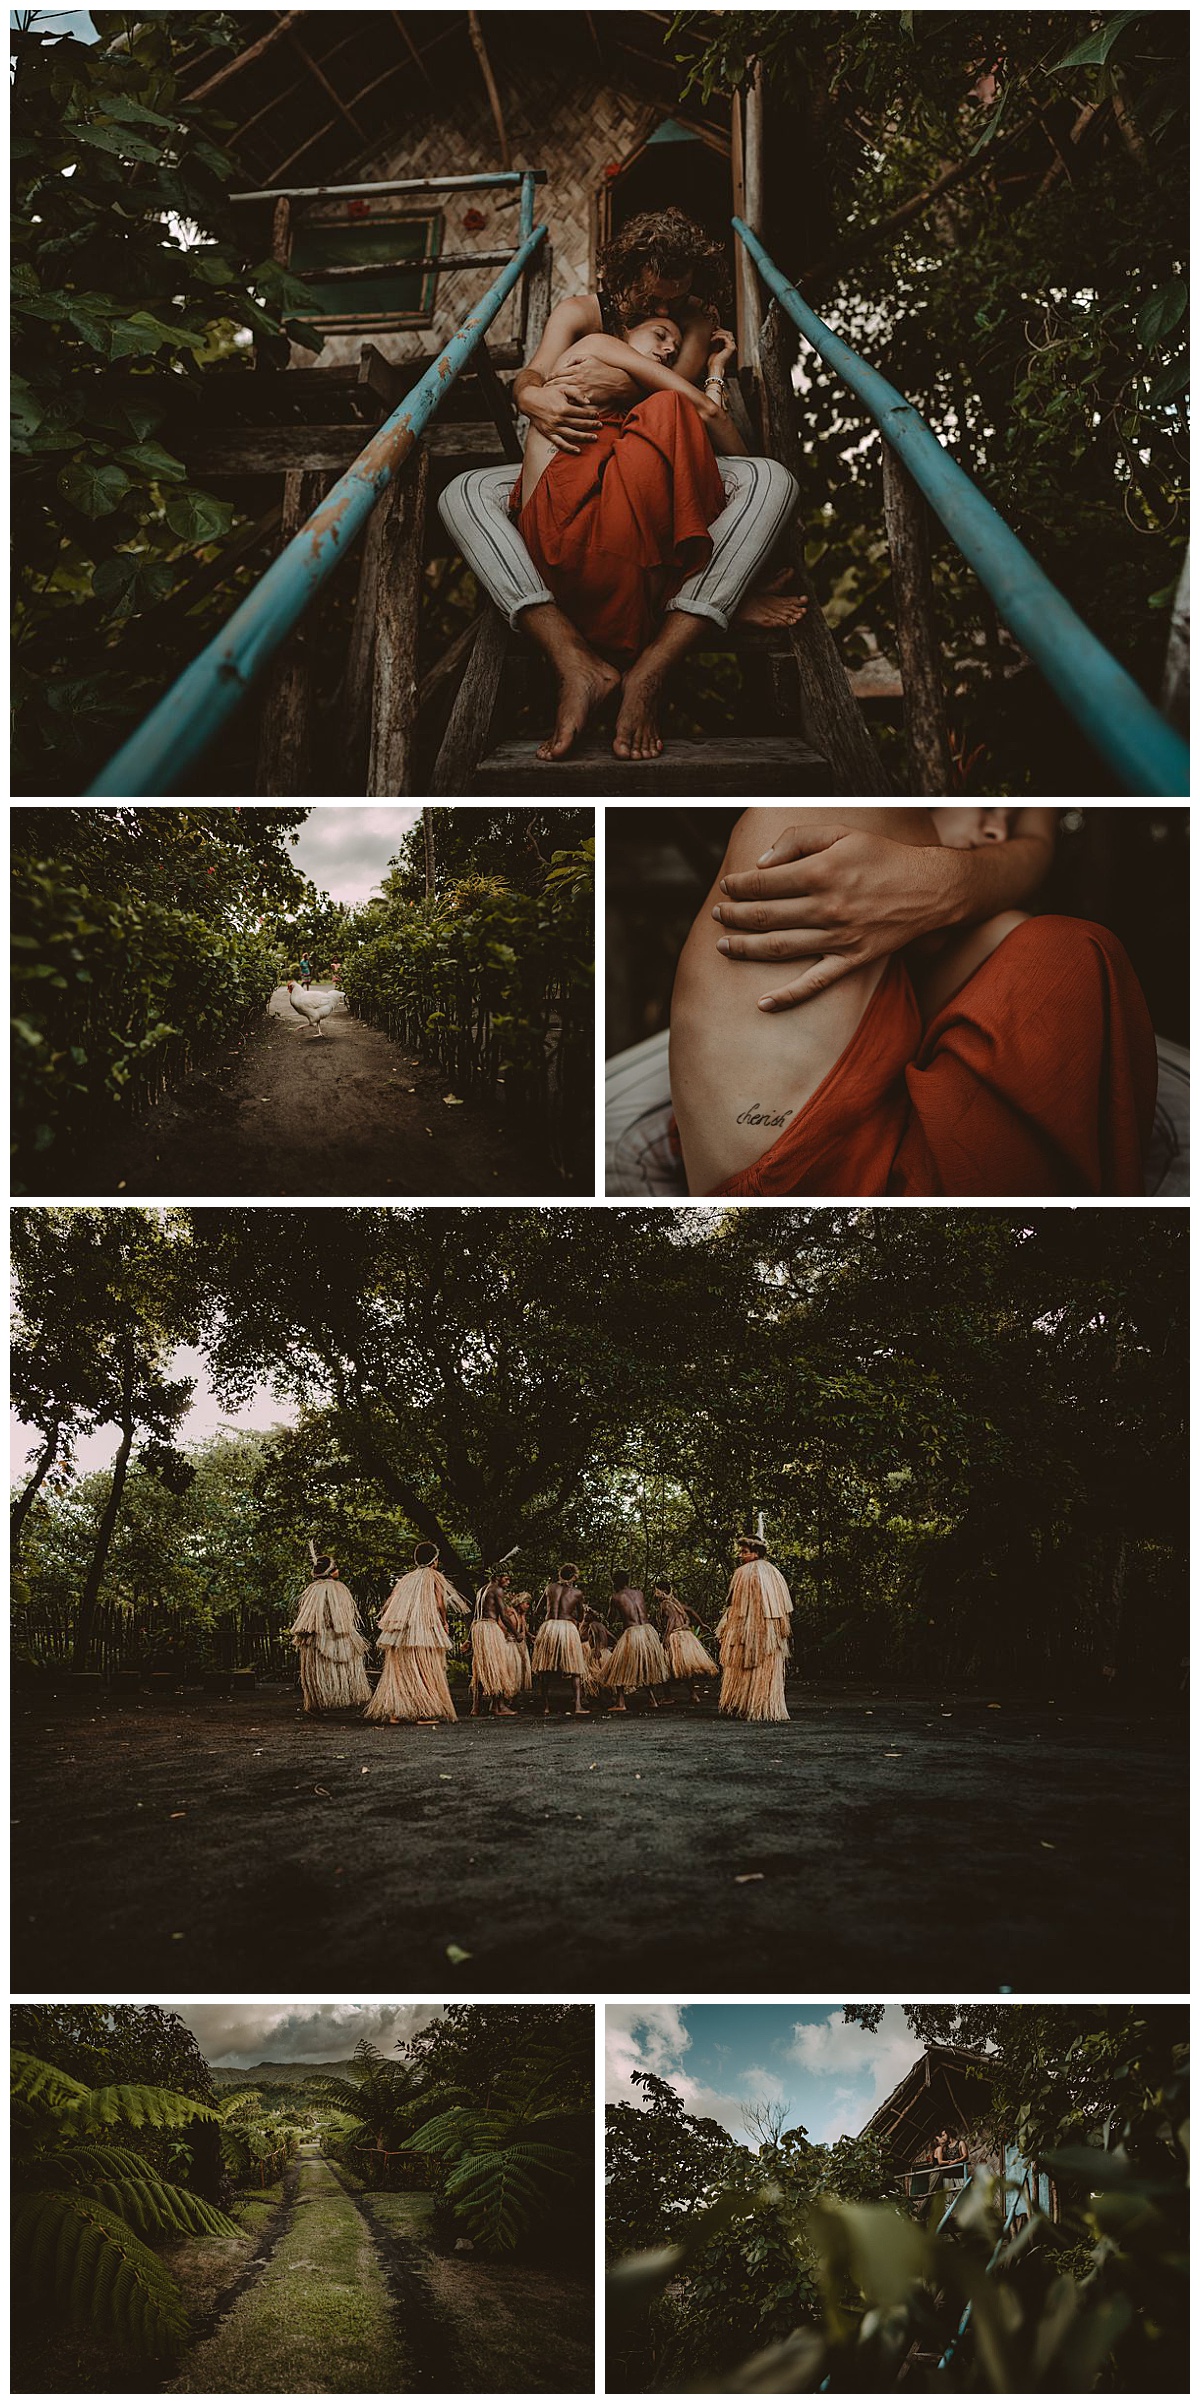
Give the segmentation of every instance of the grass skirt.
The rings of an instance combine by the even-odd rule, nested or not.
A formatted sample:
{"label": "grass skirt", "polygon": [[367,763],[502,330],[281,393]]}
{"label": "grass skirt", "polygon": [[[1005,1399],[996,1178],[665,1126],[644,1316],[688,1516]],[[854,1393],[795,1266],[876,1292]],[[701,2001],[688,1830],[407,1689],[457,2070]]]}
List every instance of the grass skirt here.
{"label": "grass skirt", "polygon": [[755,1721],[787,1721],[789,1717],[785,1699],[786,1653],[782,1650],[774,1656],[761,1660],[752,1667],[726,1665],[722,1671],[719,1705],[719,1714]]}
{"label": "grass skirt", "polygon": [[666,1654],[655,1629],[646,1623],[627,1627],[617,1641],[601,1672],[601,1683],[605,1688],[632,1691],[642,1687],[668,1683],[670,1676]]}
{"label": "grass skirt", "polygon": [[553,1674],[586,1679],[587,1663],[578,1626],[573,1620],[545,1620],[539,1629],[534,1642],[531,1667],[534,1675]]}
{"label": "grass skirt", "polygon": [[718,1666],[709,1656],[700,1640],[691,1629],[682,1629],[674,1632],[666,1638],[664,1648],[670,1672],[672,1678],[681,1681],[719,1675]]}
{"label": "grass skirt", "polygon": [[500,1621],[481,1617],[473,1622],[471,1633],[472,1683],[484,1697],[506,1699],[521,1690],[521,1652]]}
{"label": "grass skirt", "polygon": [[366,1645],[361,1637],[329,1640],[298,1639],[300,1684],[305,1709],[309,1712],[359,1707],[369,1702],[371,1691],[363,1661]]}
{"label": "grass skirt", "polygon": [[454,1722],[457,1716],[446,1676],[443,1648],[410,1647],[384,1643],[382,1674],[364,1715],[370,1721],[435,1719]]}

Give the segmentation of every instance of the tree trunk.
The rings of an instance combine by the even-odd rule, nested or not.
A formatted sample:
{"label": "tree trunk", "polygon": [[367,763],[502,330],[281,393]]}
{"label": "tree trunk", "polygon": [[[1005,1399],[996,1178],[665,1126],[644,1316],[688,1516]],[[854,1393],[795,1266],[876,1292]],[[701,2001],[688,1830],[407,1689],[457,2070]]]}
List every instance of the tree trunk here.
{"label": "tree trunk", "polygon": [[74,1671],[87,1668],[100,1589],[125,1486],[135,1427],[132,1399],[132,1376],[126,1371],[121,1442],[115,1459],[109,1496],[100,1523],[87,1578],[81,1599],[70,1666]]}
{"label": "tree trunk", "polygon": [[427,806],[422,809],[422,821],[424,844],[425,882],[425,894],[427,899],[432,897],[435,891],[436,871],[435,837],[431,809]]}
{"label": "tree trunk", "polygon": [[894,451],[885,441],[882,450],[884,520],[891,561],[897,647],[903,688],[905,726],[912,769],[911,792],[924,796],[946,795],[954,788],[933,596],[929,515],[923,496]]}
{"label": "tree trunk", "polygon": [[56,1423],[48,1432],[45,1444],[38,1456],[34,1471],[25,1488],[12,1504],[10,1524],[11,1555],[14,1567],[19,1563],[20,1548],[24,1524],[37,1494],[57,1455],[60,1441],[60,1428]]}

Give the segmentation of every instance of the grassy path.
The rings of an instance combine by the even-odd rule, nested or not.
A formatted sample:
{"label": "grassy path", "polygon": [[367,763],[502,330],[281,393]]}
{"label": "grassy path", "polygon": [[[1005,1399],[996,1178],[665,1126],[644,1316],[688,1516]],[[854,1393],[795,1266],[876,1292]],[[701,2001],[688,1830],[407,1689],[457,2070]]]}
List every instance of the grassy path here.
{"label": "grassy path", "polygon": [[277,2244],[217,2329],[194,2348],[165,2392],[390,2393],[411,2387],[411,2370],[396,2334],[383,2273],[369,2226],[329,2165],[311,2148],[301,2152],[295,2203]]}

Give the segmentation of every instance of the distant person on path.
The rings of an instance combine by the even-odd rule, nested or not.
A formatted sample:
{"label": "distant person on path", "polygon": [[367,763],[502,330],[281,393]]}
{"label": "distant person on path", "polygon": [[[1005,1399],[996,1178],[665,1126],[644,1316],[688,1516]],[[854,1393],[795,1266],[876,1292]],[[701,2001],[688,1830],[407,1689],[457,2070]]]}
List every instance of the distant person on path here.
{"label": "distant person on path", "polygon": [[624,1624],[600,1676],[603,1687],[618,1696],[612,1710],[619,1713],[627,1710],[627,1697],[631,1693],[645,1688],[651,1708],[658,1709],[654,1687],[670,1683],[667,1659],[657,1633],[650,1621],[643,1591],[632,1586],[627,1570],[614,1570],[612,1599]]}
{"label": "distant person on path", "polygon": [[299,976],[298,981],[306,990],[311,988],[314,973],[311,959],[306,955],[302,955],[299,964]]}
{"label": "distant person on path", "polygon": [[364,1715],[371,1721],[455,1722],[457,1716],[446,1676],[445,1657],[450,1650],[449,1613],[451,1606],[466,1615],[468,1607],[438,1568],[438,1547],[424,1542],[416,1547],[413,1569],[395,1584],[381,1614],[377,1642],[384,1659],[381,1677]]}
{"label": "distant person on path", "polygon": [[1025,913],[1051,862],[1056,813],[1042,810],[809,807],[752,807],[734,829],[723,866],[682,952],[671,1007],[671,1093],[690,1193],[726,1196],[1140,1196],[1158,1081],[1155,1040],[1144,998],[1122,944],[1108,928],[1069,916]]}
{"label": "distant person on path", "polygon": [[721,1660],[720,1714],[755,1721],[787,1721],[785,1683],[791,1628],[792,1598],[782,1574],[767,1558],[767,1544],[761,1537],[744,1535],[737,1538],[738,1566],[733,1573],[725,1611],[716,1630]]}
{"label": "distant person on path", "polygon": [[577,1565],[567,1561],[559,1566],[556,1580],[548,1583],[543,1596],[544,1617],[535,1637],[532,1658],[532,1676],[542,1696],[542,1717],[550,1714],[550,1679],[555,1676],[565,1676],[573,1686],[573,1716],[588,1716],[581,1696],[587,1668],[579,1626],[585,1609]]}
{"label": "distant person on path", "polygon": [[703,1678],[719,1678],[718,1664],[708,1655],[693,1626],[693,1614],[675,1592],[672,1581],[661,1575],[653,1584],[654,1599],[660,1610],[664,1650],[671,1679],[690,1686],[690,1701],[697,1705],[700,1700],[698,1681]]}
{"label": "distant person on path", "polygon": [[521,1689],[521,1663],[517,1640],[510,1628],[507,1611],[509,1573],[500,1570],[479,1589],[471,1631],[471,1717],[482,1716],[481,1705],[485,1705],[491,1716],[516,1716],[509,1699]]}
{"label": "distant person on path", "polygon": [[337,1565],[331,1555],[317,1553],[311,1542],[309,1547],[313,1578],[301,1594],[290,1633],[299,1655],[300,1682],[305,1714],[362,1706],[370,1701],[371,1691],[363,1659],[369,1647],[361,1631],[353,1595],[339,1579]]}

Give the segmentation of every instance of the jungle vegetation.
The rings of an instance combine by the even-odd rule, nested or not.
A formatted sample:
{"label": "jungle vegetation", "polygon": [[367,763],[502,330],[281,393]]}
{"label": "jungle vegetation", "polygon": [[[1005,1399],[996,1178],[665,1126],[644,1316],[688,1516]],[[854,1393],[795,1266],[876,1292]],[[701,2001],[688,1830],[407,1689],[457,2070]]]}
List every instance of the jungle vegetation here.
{"label": "jungle vegetation", "polygon": [[[795,1666],[805,1680],[971,1685],[1074,1703],[1178,1707],[1185,1649],[1186,1226],[1172,1211],[902,1212],[800,1207],[788,1212],[145,1209],[15,1211],[14,1405],[32,1436],[28,1471],[14,1497],[16,1645],[25,1671],[278,1668],[291,1658],[284,1638],[312,1540],[334,1549],[368,1619],[419,1538],[432,1539],[462,1594],[513,1544],[522,1582],[538,1587],[567,1549],[602,1608],[615,1560],[647,1587],[663,1569],[710,1624],[723,1602],[734,1534],[758,1508],[796,1599]],[[265,1383],[289,1412],[275,1430],[180,1441],[190,1390],[174,1358],[182,1344],[199,1344],[223,1409],[235,1410]],[[75,1447],[98,1426],[121,1431],[114,1466],[78,1475]]]}
{"label": "jungle vegetation", "polygon": [[[594,852],[590,811],[433,812],[367,902],[354,910],[317,891],[289,853],[308,808],[130,807],[21,809],[12,815],[12,1113],[14,1190],[53,1190],[65,1178],[79,1191],[91,1145],[259,1018],[273,989],[309,955],[321,975],[336,958],[352,1010],[438,1065],[464,1089],[498,1092],[546,1154],[549,1180],[591,1184]],[[426,832],[433,878],[426,892]]]}
{"label": "jungle vegetation", "polygon": [[[767,221],[784,267],[834,325],[908,395],[1100,636],[1153,693],[1161,681],[1167,621],[1186,541],[1187,12],[855,9],[684,11],[657,29],[677,108],[738,90],[761,64],[767,96]],[[184,101],[176,62],[207,45],[217,65],[244,37],[235,14],[184,9],[141,17],[102,11],[98,44],[75,42],[30,11],[18,16],[13,96],[17,312],[14,519],[19,790],[76,793],[225,618],[257,572],[249,520],[190,479],[179,422],[215,369],[250,367],[249,342],[278,346],[283,330],[319,357],[304,284],[246,249],[219,100]],[[1077,743],[948,541],[937,551],[938,614],[953,675],[953,746],[964,792],[1079,792]],[[806,544],[823,602],[851,661],[895,641],[879,492],[879,438],[845,390],[805,353],[799,428]],[[429,632],[437,650],[475,613],[474,578],[435,562],[429,578]],[[253,765],[235,741],[209,771],[244,792]],[[720,662],[696,703],[731,707]]]}
{"label": "jungle vegetation", "polygon": [[[643,2098],[606,2110],[609,2385],[622,2391],[873,2392],[933,2384],[943,2392],[1177,2392],[1188,2383],[1188,2031],[1186,2010],[1123,2004],[1084,2006],[905,2006],[917,2036],[985,2047],[995,2068],[994,2105],[1002,2135],[1054,2176],[1058,2218],[1034,2210],[1003,2229],[1008,2198],[977,2180],[942,2231],[945,2195],[905,2201],[874,2137],[844,2138],[829,2149],[760,2112],[757,2150],[734,2140],[719,2123],[688,2115],[668,2081],[635,2073]],[[846,2006],[846,2018],[875,2026],[883,2006]]]}

